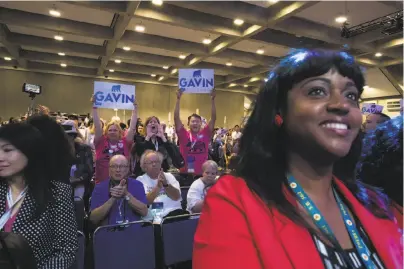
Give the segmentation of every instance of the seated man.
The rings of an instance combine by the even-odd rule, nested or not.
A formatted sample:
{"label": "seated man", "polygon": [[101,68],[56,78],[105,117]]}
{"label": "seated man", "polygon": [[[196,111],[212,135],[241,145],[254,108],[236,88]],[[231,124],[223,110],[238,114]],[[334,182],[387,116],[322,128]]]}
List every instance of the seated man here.
{"label": "seated man", "polygon": [[102,182],[96,185],[92,194],[90,209],[90,221],[95,224],[100,225],[117,224],[127,222],[139,221],[142,216],[146,216],[148,211],[146,206],[147,202],[143,185],[138,181],[128,177],[129,169],[129,164],[127,158],[122,155],[116,155],[110,159],[109,170],[110,179]]}
{"label": "seated man", "polygon": [[202,210],[204,199],[208,190],[213,186],[216,181],[218,172],[218,165],[213,160],[207,160],[202,166],[203,176],[192,183],[188,192],[187,197],[187,210],[193,213],[200,213]]}
{"label": "seated man", "polygon": [[163,155],[159,152],[148,150],[147,149],[141,157],[140,163],[142,170],[146,173],[143,175],[138,177],[137,180],[142,183],[146,192],[148,204],[151,205],[154,203],[163,203],[163,208],[162,217],[182,215],[188,213],[183,210],[182,211],[180,187],[179,183],[171,173],[166,173],[162,171]]}

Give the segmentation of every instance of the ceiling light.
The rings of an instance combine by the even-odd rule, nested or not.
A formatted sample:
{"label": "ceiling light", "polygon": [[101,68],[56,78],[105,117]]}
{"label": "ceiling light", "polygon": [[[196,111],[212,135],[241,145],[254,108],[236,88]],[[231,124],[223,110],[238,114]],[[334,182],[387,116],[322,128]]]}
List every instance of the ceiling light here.
{"label": "ceiling light", "polygon": [[347,17],[343,16],[340,16],[336,18],[335,21],[335,22],[340,23],[345,23],[347,21]]}
{"label": "ceiling light", "polygon": [[60,41],[64,40],[63,36],[57,35],[56,36],[55,34],[54,39]]}
{"label": "ceiling light", "polygon": [[268,80],[269,79],[265,78],[264,81],[267,82]]}
{"label": "ceiling light", "polygon": [[377,52],[376,54],[375,52],[375,57],[379,57],[383,56],[383,54],[379,52]]}
{"label": "ceiling light", "polygon": [[242,19],[238,19],[238,18],[234,20],[234,24],[238,25],[239,26],[243,25],[244,21]]}
{"label": "ceiling light", "polygon": [[118,59],[117,60],[116,58],[115,63],[120,64],[122,61]]}
{"label": "ceiling light", "polygon": [[263,54],[264,52],[264,50],[263,49],[259,49],[255,52],[258,54]]}
{"label": "ceiling light", "polygon": [[135,31],[140,32],[144,32],[145,30],[145,26],[141,25],[136,25],[135,27]]}
{"label": "ceiling light", "polygon": [[274,4],[278,2],[280,0],[269,0],[267,1]]}
{"label": "ceiling light", "polygon": [[226,65],[227,66],[232,66],[232,63],[231,62],[227,62]]}
{"label": "ceiling light", "polygon": [[229,87],[233,87],[237,85],[238,84],[232,83],[229,85]]}
{"label": "ceiling light", "polygon": [[163,3],[163,1],[161,0],[152,0],[152,2],[154,5],[161,6]]}
{"label": "ceiling light", "polygon": [[58,10],[52,9],[50,9],[49,12],[50,15],[56,17],[60,17],[61,15],[61,14]]}
{"label": "ceiling light", "polygon": [[187,57],[184,55],[179,55],[180,60],[181,59],[185,59]]}
{"label": "ceiling light", "polygon": [[208,45],[209,44],[213,41],[212,40],[207,38],[205,40],[204,38],[202,42],[204,42],[202,43]]}
{"label": "ceiling light", "polygon": [[246,85],[242,85],[246,88],[249,86],[245,84]]}
{"label": "ceiling light", "polygon": [[169,69],[169,66],[163,66],[163,69],[167,69],[165,70]]}
{"label": "ceiling light", "polygon": [[63,67],[67,67],[67,64],[63,63],[61,63],[60,66]]}
{"label": "ceiling light", "polygon": [[122,48],[124,49],[122,50],[129,51],[130,51],[131,48],[127,46],[126,46]]}
{"label": "ceiling light", "polygon": [[157,80],[160,81],[164,79],[164,76],[162,76]]}
{"label": "ceiling light", "polygon": [[13,59],[9,57],[4,57],[4,60],[9,61],[11,61]]}
{"label": "ceiling light", "polygon": [[113,69],[109,69],[109,73],[110,72],[112,73],[116,71]]}
{"label": "ceiling light", "polygon": [[151,77],[156,77],[156,74],[151,74]]}
{"label": "ceiling light", "polygon": [[59,52],[58,55],[61,56],[65,56],[65,53],[61,52]]}
{"label": "ceiling light", "polygon": [[171,72],[171,74],[175,74],[178,70],[177,69],[173,69]]}

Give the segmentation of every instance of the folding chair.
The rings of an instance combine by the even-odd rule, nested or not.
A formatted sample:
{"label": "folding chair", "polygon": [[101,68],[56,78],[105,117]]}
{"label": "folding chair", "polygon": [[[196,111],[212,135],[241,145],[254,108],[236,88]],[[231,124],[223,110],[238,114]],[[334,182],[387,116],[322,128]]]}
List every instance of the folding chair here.
{"label": "folding chair", "polygon": [[101,226],[95,230],[93,238],[94,269],[109,269],[113,268],[126,269],[155,269],[155,259],[154,236],[153,227],[151,222],[139,221],[118,225]]}
{"label": "folding chair", "polygon": [[86,215],[85,211],[84,202],[82,198],[80,197],[76,197],[75,195],[74,199],[75,211],[77,226],[77,227],[79,231],[83,231],[84,225],[84,220]]}
{"label": "folding chair", "polygon": [[78,249],[76,255],[76,259],[73,264],[69,269],[84,269],[85,255],[85,237],[83,233],[84,232],[78,231]]}
{"label": "folding chair", "polygon": [[183,211],[184,210],[186,210],[187,206],[187,194],[189,190],[190,187],[188,186],[182,186],[184,187],[180,187],[182,199],[181,203]]}
{"label": "folding chair", "polygon": [[[197,226],[200,214],[193,214],[189,215],[186,215],[190,218],[184,220],[184,216],[180,216],[170,217],[165,218],[161,224],[161,229],[163,245],[163,250],[164,262],[166,266],[170,266],[178,263],[187,261],[192,260],[192,254],[193,248],[194,236]],[[178,219],[178,222],[173,220]],[[171,221],[165,224],[169,220]]]}

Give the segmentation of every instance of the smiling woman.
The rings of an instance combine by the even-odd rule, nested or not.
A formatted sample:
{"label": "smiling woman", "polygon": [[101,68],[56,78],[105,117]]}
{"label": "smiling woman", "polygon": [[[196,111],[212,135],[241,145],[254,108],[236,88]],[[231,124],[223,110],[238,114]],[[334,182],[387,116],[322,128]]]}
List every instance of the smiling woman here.
{"label": "smiling woman", "polygon": [[206,268],[364,268],[402,268],[402,255],[400,251],[400,233],[383,195],[374,189],[354,180],[354,168],[360,154],[361,141],[358,135],[361,124],[361,114],[358,101],[364,87],[364,78],[360,68],[353,57],[344,52],[317,50],[296,51],[281,61],[268,76],[268,80],[257,96],[253,110],[244,130],[241,140],[238,165],[234,176],[226,176],[220,179],[208,194],[203,208],[195,238],[193,266],[197,269]]}

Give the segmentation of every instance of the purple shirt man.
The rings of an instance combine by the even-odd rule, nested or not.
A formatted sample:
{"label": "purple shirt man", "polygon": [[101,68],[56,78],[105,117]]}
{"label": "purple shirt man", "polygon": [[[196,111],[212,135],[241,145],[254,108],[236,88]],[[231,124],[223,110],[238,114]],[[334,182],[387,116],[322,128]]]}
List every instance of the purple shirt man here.
{"label": "purple shirt man", "polygon": [[147,216],[147,201],[145,191],[142,183],[132,178],[126,178],[129,171],[129,167],[127,159],[122,155],[117,155],[111,158],[109,167],[110,179],[104,181],[96,185],[92,194],[90,210],[91,211],[90,220],[95,224],[101,225],[118,224],[126,221],[131,222],[140,220],[141,216]]}

